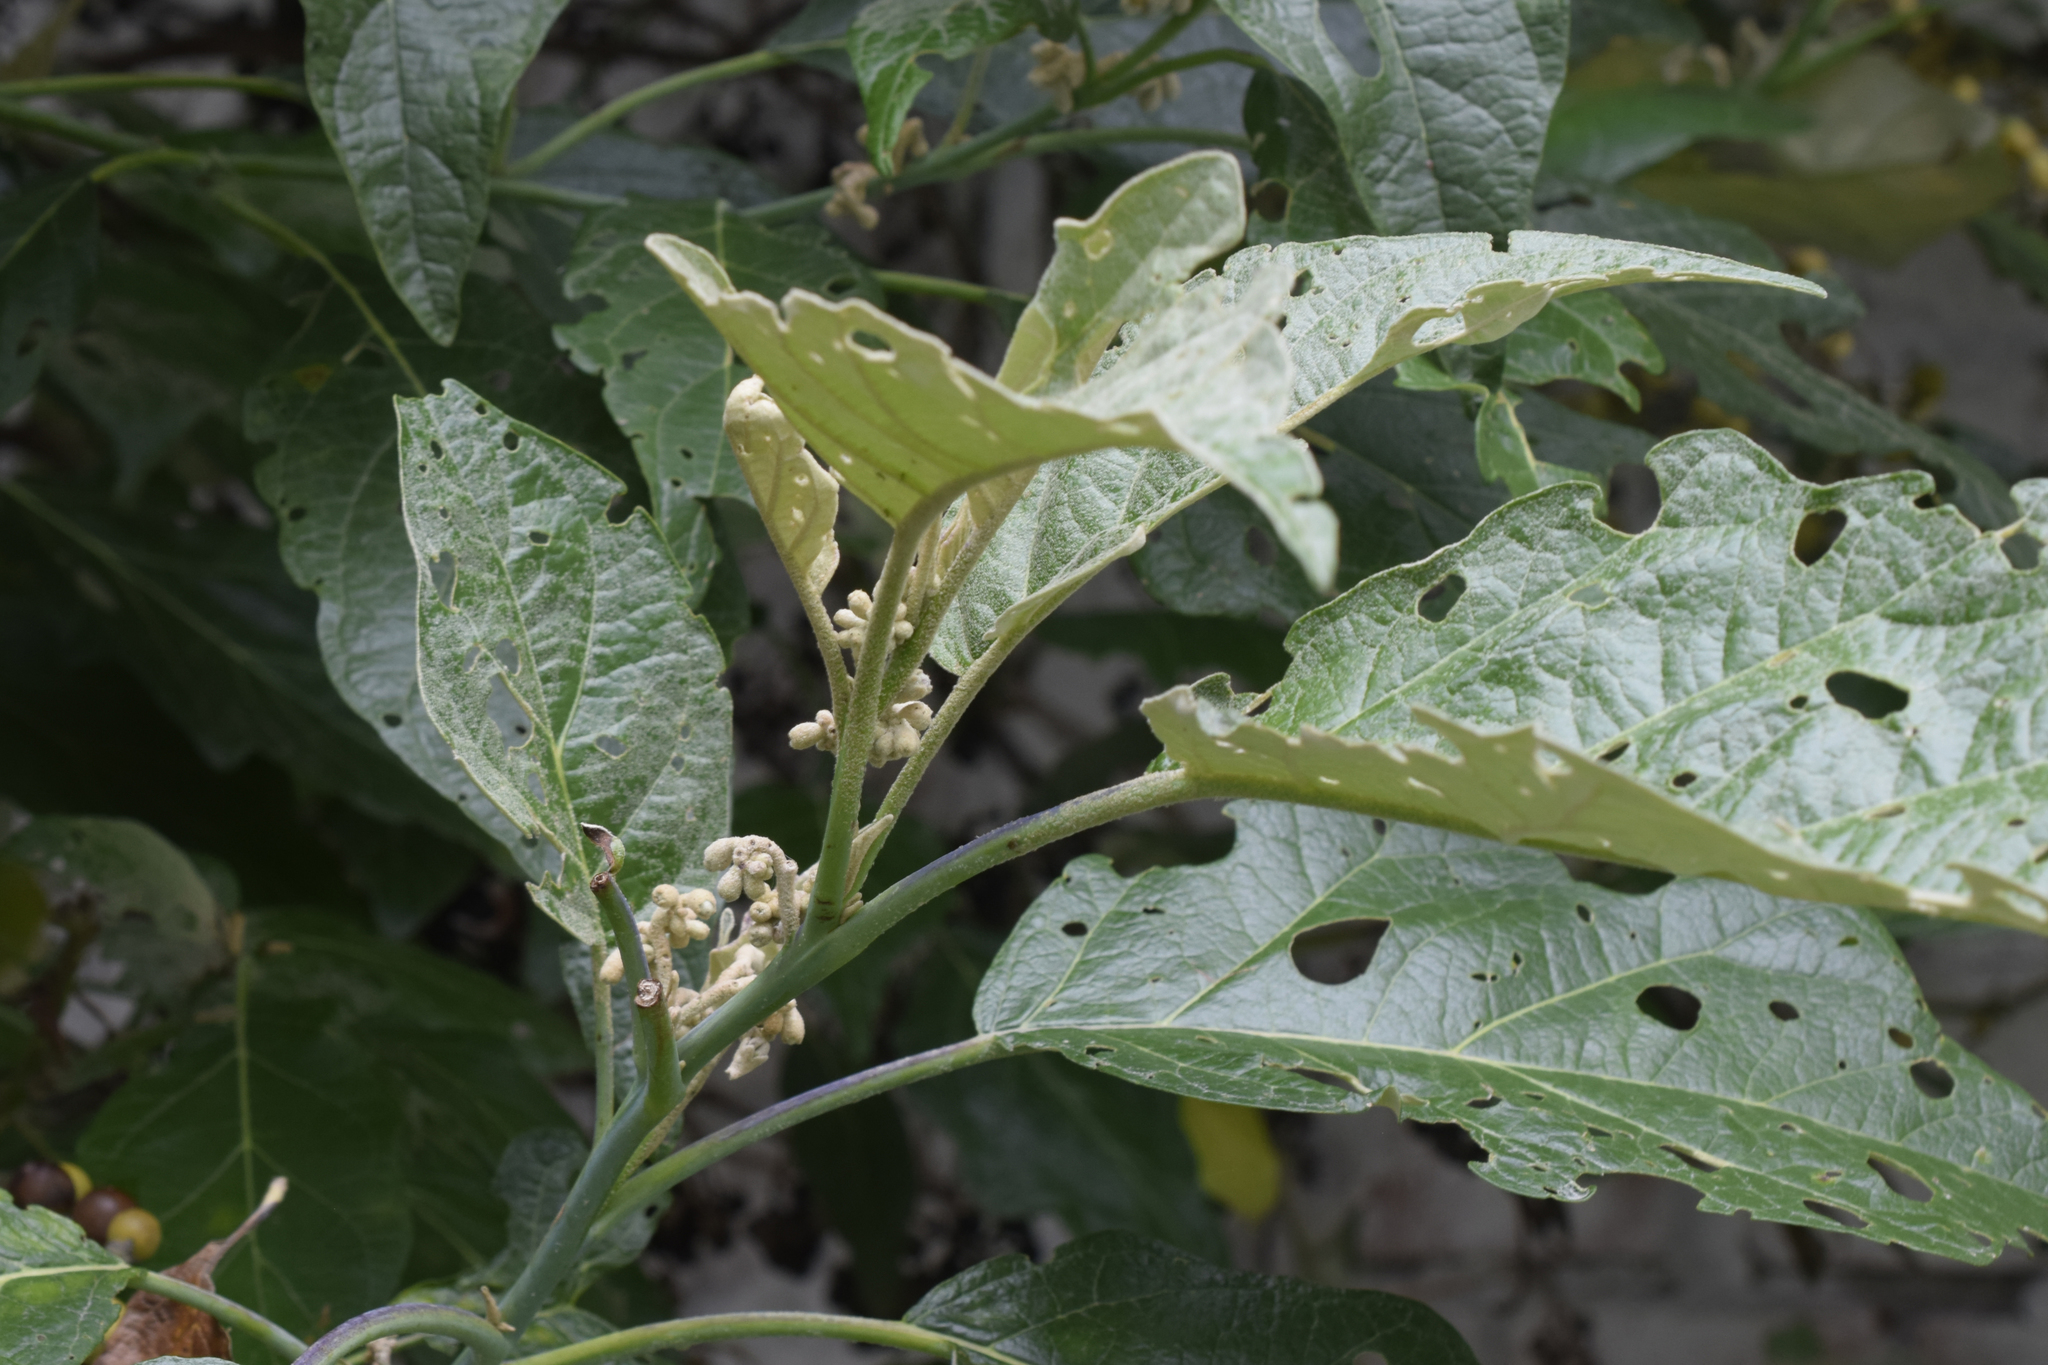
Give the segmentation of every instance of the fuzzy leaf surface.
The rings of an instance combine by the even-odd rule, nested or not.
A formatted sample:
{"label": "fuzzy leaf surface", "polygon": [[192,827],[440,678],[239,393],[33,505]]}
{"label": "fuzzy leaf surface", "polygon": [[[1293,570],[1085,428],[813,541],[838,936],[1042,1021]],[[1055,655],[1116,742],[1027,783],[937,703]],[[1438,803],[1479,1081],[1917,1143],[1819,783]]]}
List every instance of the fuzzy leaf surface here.
{"label": "fuzzy leaf surface", "polygon": [[[1297,622],[1287,641],[1295,661],[1257,722],[1207,709],[1185,688],[1147,703],[1147,714],[1174,759],[1272,797],[1360,810],[1689,875],[1723,876],[1781,894],[2048,928],[2048,750],[2032,720],[2048,699],[2048,576],[2015,567],[2002,551],[2003,533],[1979,533],[1951,509],[1921,507],[1932,480],[1916,472],[1816,486],[1796,481],[1768,453],[1731,431],[1707,431],[1668,440],[1649,457],[1664,494],[1658,521],[1639,537],[1620,534],[1594,518],[1595,489],[1570,483],[1504,506],[1462,543],[1373,578]],[[1809,565],[1794,555],[1795,538],[1808,517],[1839,523],[1841,536]],[[2016,487],[2032,535],[2048,529],[2048,480]],[[1454,600],[1429,597],[1457,583]]]}
{"label": "fuzzy leaf surface", "polygon": [[1381,233],[1400,234],[1448,230],[1503,232],[1526,225],[1550,113],[1565,76],[1570,14],[1569,0],[1356,0],[1379,63],[1372,76],[1363,74],[1325,28],[1318,0],[1219,0],[1224,12],[1322,99],[1344,151],[1353,187]]}
{"label": "fuzzy leaf surface", "polygon": [[885,175],[894,171],[892,155],[897,136],[918,92],[932,77],[917,61],[923,56],[957,59],[1010,38],[1045,11],[1042,0],[876,0],[862,8],[846,32],[846,48],[867,112],[867,140],[875,166]]}
{"label": "fuzzy leaf surface", "polygon": [[586,944],[603,941],[589,880],[601,863],[578,823],[602,824],[628,845],[620,883],[636,904],[660,881],[698,879],[702,848],[726,831],[731,699],[716,682],[725,662],[710,627],[690,611],[691,587],[651,519],[638,510],[616,525],[605,514],[621,486],[606,470],[534,428],[510,419],[452,379],[439,396],[398,402],[405,515],[417,562],[420,680],[426,710],[472,778],[522,833],[542,837],[562,855],[561,873],[530,886],[538,903]]}
{"label": "fuzzy leaf surface", "polygon": [[492,159],[513,89],[566,0],[469,0],[457,5],[425,0],[307,0],[304,74],[312,102],[354,188],[361,215],[390,283],[429,335],[442,346],[453,342],[460,322],[462,282],[488,210]]}
{"label": "fuzzy leaf surface", "polygon": [[[1264,802],[1237,804],[1238,844],[1222,861],[1120,878],[1101,856],[1078,859],[1026,915],[983,982],[977,1026],[1143,1084],[1230,1103],[1329,1113],[1385,1103],[1405,1118],[1464,1126],[1491,1155],[1473,1169],[1493,1183],[1531,1198],[1586,1199],[1593,1178],[1618,1171],[1657,1175],[1698,1188],[1704,1209],[1839,1231],[1981,1263],[2048,1223],[2048,1114],[1941,1034],[1890,938],[1866,911],[1786,900],[1722,882],[1683,879],[1641,896],[1574,882],[1554,857],[1350,814]],[[1362,920],[1381,933],[1362,970],[1333,985],[1296,965],[1306,932]]]}
{"label": "fuzzy leaf surface", "polygon": [[115,1296],[131,1276],[129,1266],[86,1237],[82,1228],[68,1217],[40,1207],[19,1208],[5,1192],[0,1192],[0,1365],[79,1365],[97,1348],[122,1311]]}
{"label": "fuzzy leaf surface", "polygon": [[748,373],[702,310],[675,289],[674,282],[642,245],[649,233],[668,232],[693,241],[716,256],[739,286],[774,298],[799,287],[833,299],[854,292],[878,302],[882,296],[866,269],[825,231],[765,228],[714,203],[636,202],[592,215],[580,233],[563,282],[570,299],[599,301],[603,306],[555,332],[579,368],[603,375],[606,405],[631,441],[663,528],[674,546],[697,515],[697,498],[746,498],[749,492],[721,429],[726,396]]}
{"label": "fuzzy leaf surface", "polygon": [[1183,1251],[1130,1233],[1106,1231],[1065,1244],[1042,1266],[1021,1255],[996,1257],[937,1286],[905,1315],[905,1321],[952,1338],[963,1357],[1009,1365],[1082,1365],[1111,1359],[1133,1365],[1260,1365],[1280,1358],[1296,1365],[1350,1365],[1364,1352],[1376,1352],[1391,1365],[1474,1365],[1475,1357],[1453,1328],[1433,1310],[1414,1300],[1378,1291],[1335,1289],[1293,1279],[1222,1270]]}

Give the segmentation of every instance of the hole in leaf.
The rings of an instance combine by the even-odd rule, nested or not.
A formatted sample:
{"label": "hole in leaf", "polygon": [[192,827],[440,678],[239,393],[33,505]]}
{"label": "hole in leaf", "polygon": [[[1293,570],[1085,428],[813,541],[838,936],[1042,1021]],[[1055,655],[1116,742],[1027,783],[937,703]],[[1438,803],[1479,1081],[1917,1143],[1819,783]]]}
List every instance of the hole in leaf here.
{"label": "hole in leaf", "polygon": [[1297,970],[1307,979],[1326,985],[1340,985],[1355,979],[1368,969],[1389,924],[1385,918],[1357,918],[1324,924],[1297,934],[1290,945],[1290,957]]}
{"label": "hole in leaf", "polygon": [[647,353],[646,349],[627,351],[620,356],[620,364],[625,371],[630,372],[635,366]]}
{"label": "hole in leaf", "polygon": [[443,608],[453,609],[453,597],[457,581],[457,561],[453,550],[443,552],[429,560],[429,570],[433,588]]}
{"label": "hole in leaf", "polygon": [[488,405],[482,402],[475,404],[475,410],[476,415],[483,416],[488,414],[489,410]]}
{"label": "hole in leaf", "polygon": [[[516,749],[525,746],[533,737],[532,718],[510,690],[503,673],[492,673],[490,681],[490,692],[487,701],[487,713],[495,724],[507,749]],[[537,784],[538,775],[530,775],[531,781]],[[536,797],[543,794],[537,789]]]}
{"label": "hole in leaf", "polygon": [[1248,193],[1248,204],[1251,210],[1265,220],[1271,222],[1281,221],[1285,217],[1290,195],[1289,189],[1283,182],[1268,179],[1257,182]]}
{"label": "hole in leaf", "polygon": [[545,546],[550,543],[551,537],[549,532],[540,529],[536,529],[529,532],[528,538],[531,543],[537,546]]}
{"label": "hole in leaf", "polygon": [[1846,1210],[1814,1200],[1809,1199],[1802,1201],[1804,1206],[1814,1214],[1827,1218],[1850,1230],[1862,1230],[1869,1226],[1867,1221]]}
{"label": "hole in leaf", "polygon": [[1088,932],[1088,925],[1079,921],[1070,921],[1062,925],[1062,933],[1069,937],[1077,938],[1085,936]]}
{"label": "hole in leaf", "polygon": [[1679,1031],[1689,1031],[1697,1025],[1701,1010],[1701,1003],[1698,997],[1684,989],[1666,984],[1647,987],[1635,999],[1636,1008],[1649,1018],[1669,1028]]}
{"label": "hole in leaf", "polygon": [[2018,532],[2004,539],[2000,545],[2001,550],[2014,569],[2020,571],[2029,571],[2039,567],[2043,542],[2027,532]]}
{"label": "hole in leaf", "polygon": [[1354,1093],[1358,1091],[1358,1086],[1350,1080],[1334,1073],[1304,1068],[1292,1068],[1290,1074],[1324,1085]]}
{"label": "hole in leaf", "polygon": [[1810,566],[1818,562],[1832,547],[1848,523],[1846,514],[1838,509],[1824,512],[1809,513],[1800,523],[1796,531],[1793,544],[1793,554],[1802,564]]}
{"label": "hole in leaf", "polygon": [[1653,894],[1674,880],[1674,874],[1573,855],[1559,855],[1560,861],[1573,880],[1626,895],[1636,896]]}
{"label": "hole in leaf", "polygon": [[[687,448],[683,448],[679,447],[678,452],[680,458],[686,461],[692,461],[695,457],[693,451]],[[676,480],[675,483],[678,487],[682,486],[680,480]]]}
{"label": "hole in leaf", "polygon": [[1090,1056],[1102,1056],[1111,1054],[1116,1050],[1113,1046],[1102,1044],[1089,1044],[1084,1046],[1084,1054]]}
{"label": "hole in leaf", "polygon": [[1938,495],[1934,493],[1926,493],[1915,497],[1912,501],[1913,506],[1922,510],[1930,510],[1939,505]]}
{"label": "hole in leaf", "polygon": [[1501,1103],[1501,1098],[1497,1095],[1489,1095],[1466,1101],[1466,1107],[1477,1109],[1486,1109],[1491,1108]]}
{"label": "hole in leaf", "polygon": [[1446,618],[1466,589],[1466,581],[1459,575],[1454,573],[1441,580],[1421,594],[1416,603],[1417,614],[1424,619],[1433,622],[1441,622]]}
{"label": "hole in leaf", "polygon": [[1487,971],[1470,973],[1471,979],[1484,983],[1491,984],[1499,979],[1499,973]]}
{"label": "hole in leaf", "polygon": [[1887,1028],[1887,1035],[1891,1042],[1900,1048],[1910,1050],[1914,1045],[1914,1039],[1912,1035],[1896,1027]]}
{"label": "hole in leaf", "polygon": [[1842,938],[1838,941],[1838,947],[1854,947],[1860,945],[1860,937],[1853,935],[1849,935]]}
{"label": "hole in leaf", "polygon": [[296,522],[305,518],[308,514],[308,508],[301,506],[289,509],[286,515],[289,521]]}
{"label": "hole in leaf", "polygon": [[1609,763],[1614,761],[1626,753],[1631,746],[1631,741],[1623,740],[1597,756],[1599,762]]}
{"label": "hole in leaf", "polygon": [[1304,270],[1297,274],[1290,291],[1291,297],[1300,297],[1306,294],[1314,285],[1314,277],[1310,271]]}
{"label": "hole in leaf", "polygon": [[1791,698],[1787,703],[1790,708],[1796,710],[1804,710],[1810,701],[1806,694],[1799,694]]}
{"label": "hole in leaf", "polygon": [[1594,914],[1590,907],[1581,903],[1575,906],[1575,914],[1582,923],[1589,925],[1594,922]]}
{"label": "hole in leaf", "polygon": [[504,448],[508,451],[516,451],[520,444],[520,438],[516,432],[508,430],[503,434],[502,441]]}
{"label": "hole in leaf", "polygon": [[444,457],[445,451],[440,442],[436,441],[430,441],[430,453],[433,458],[439,459]]}
{"label": "hole in leaf", "polygon": [[379,718],[387,728],[398,728],[402,723],[402,717],[394,713],[386,713]]}
{"label": "hole in leaf", "polygon": [[516,676],[520,670],[520,656],[515,642],[507,636],[495,642],[491,648],[492,655],[506,675]]}
{"label": "hole in leaf", "polygon": [[1387,823],[1384,819],[1375,817],[1372,822],[1372,825],[1375,835],[1382,837],[1386,835],[1388,827]]}
{"label": "hole in leaf", "polygon": [[1954,1095],[1955,1081],[1951,1072],[1941,1062],[1931,1059],[1914,1062],[1909,1069],[1909,1073],[1916,1086],[1923,1094],[1932,1099],[1946,1099]]}
{"label": "hole in leaf", "polygon": [[1675,1157],[1694,1169],[1707,1173],[1713,1173],[1723,1165],[1678,1144],[1662,1144],[1660,1149]]}
{"label": "hole in leaf", "polygon": [[1782,1000],[1775,1000],[1769,1003],[1768,1008],[1771,1014],[1778,1019],[1785,1022],[1795,1021],[1801,1017],[1800,1011],[1792,1003]]}
{"label": "hole in leaf", "polygon": [[1158,915],[1166,913],[1164,908],[1159,906],[1146,906],[1141,908],[1141,913],[1147,915]]}
{"label": "hole in leaf", "polygon": [[630,516],[634,509],[634,505],[629,494],[622,490],[614,496],[608,505],[605,513],[607,522],[613,525],[623,524]]}
{"label": "hole in leaf", "polygon": [[825,283],[821,292],[828,298],[836,299],[855,290],[857,286],[857,279],[851,275],[840,275]]}
{"label": "hole in leaf", "polygon": [[1932,1200],[1932,1190],[1928,1185],[1906,1168],[1880,1155],[1872,1154],[1868,1159],[1868,1164],[1894,1193],[1914,1202],[1925,1203]]}
{"label": "hole in leaf", "polygon": [[617,759],[625,754],[627,747],[624,742],[614,736],[605,735],[599,737],[594,741],[594,745],[609,758]]}
{"label": "hole in leaf", "polygon": [[1610,596],[1605,589],[1595,584],[1587,584],[1573,591],[1569,596],[1571,601],[1591,607],[1597,607],[1608,601]]}
{"label": "hole in leaf", "polygon": [[1689,770],[1677,773],[1671,779],[1671,785],[1675,788],[1682,790],[1690,786],[1698,780],[1698,774]]}
{"label": "hole in leaf", "polygon": [[1269,535],[1260,527],[1255,525],[1247,528],[1244,538],[1244,549],[1248,558],[1261,567],[1271,567],[1277,560],[1277,548]]}
{"label": "hole in leaf", "polygon": [[895,354],[886,341],[874,334],[864,331],[855,331],[849,335],[850,342],[870,359],[882,361],[894,360]]}
{"label": "hole in leaf", "polygon": [[1873,721],[1902,711],[1909,704],[1910,694],[1888,682],[1859,672],[1841,671],[1830,675],[1826,681],[1826,689],[1837,702]]}

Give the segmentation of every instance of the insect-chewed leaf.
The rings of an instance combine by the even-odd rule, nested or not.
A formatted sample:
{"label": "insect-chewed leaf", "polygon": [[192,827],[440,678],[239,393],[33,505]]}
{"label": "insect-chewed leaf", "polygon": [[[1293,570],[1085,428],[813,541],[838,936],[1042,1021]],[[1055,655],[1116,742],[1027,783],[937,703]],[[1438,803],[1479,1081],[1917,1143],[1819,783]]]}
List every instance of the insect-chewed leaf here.
{"label": "insect-chewed leaf", "polygon": [[2048,480],[2013,490],[2028,518],[2002,533],[1978,533],[1952,509],[1921,507],[1933,483],[1917,472],[1812,487],[1735,432],[1681,435],[1650,455],[1665,498],[1656,525],[1632,538],[1595,520],[1592,488],[1552,487],[1494,512],[1465,542],[1373,578],[1297,622],[1287,642],[1296,659],[1257,722],[1205,707],[1185,688],[1152,700],[1145,709],[1173,759],[1255,794],[1353,809],[1690,875],[1723,876],[1783,895],[1975,918],[2048,932],[2048,749],[2032,717],[2048,698],[2048,574],[2016,568],[2001,551],[2010,534],[2048,532]]}
{"label": "insect-chewed leaf", "polygon": [[822,593],[839,564],[834,528],[838,510],[838,485],[803,446],[802,438],[764,394],[759,380],[750,378],[734,388],[725,406],[726,433],[766,529],[795,585],[813,598]]}
{"label": "insect-chewed leaf", "polygon": [[917,62],[928,54],[951,60],[1006,40],[1046,12],[1041,0],[877,0],[862,7],[847,31],[847,53],[862,92],[868,119],[868,144],[875,164],[885,175],[894,172],[892,149],[918,91],[932,78]]}
{"label": "insect-chewed leaf", "polygon": [[1422,0],[1358,0],[1379,68],[1370,78],[1361,74],[1324,25],[1317,0],[1220,0],[1221,9],[1312,89],[1327,108],[1347,161],[1352,184],[1380,231],[1394,233],[1455,229],[1495,232],[1520,227],[1527,221],[1548,118],[1564,79],[1571,6],[1563,0],[1471,0],[1454,6]]}
{"label": "insect-chewed leaf", "polygon": [[[958,361],[945,343],[858,299],[834,303],[795,289],[778,306],[760,295],[739,291],[713,256],[683,239],[656,234],[647,244],[757,374],[828,470],[893,524],[993,477],[1090,451],[1134,445],[1185,450],[1257,503],[1314,579],[1328,583],[1335,561],[1335,519],[1315,498],[1321,481],[1305,446],[1279,433],[1292,383],[1289,361],[1273,321],[1284,305],[1288,279],[1274,271],[1186,291],[1144,324],[1110,364],[1086,383],[1052,399],[1024,395]],[[1059,355],[1081,365],[1095,341],[1087,328],[1062,326],[1029,342],[1032,363],[1017,368],[1039,383]],[[1191,164],[1207,176],[1212,164],[1237,174],[1229,159],[1190,157],[1148,174],[1175,177]],[[1083,251],[1107,255],[1116,248],[1114,231],[1083,243]],[[1112,305],[1129,281],[1110,281]]]}
{"label": "insect-chewed leaf", "polygon": [[1445,1320],[1421,1302],[1385,1292],[1331,1288],[1294,1279],[1223,1270],[1177,1249],[1126,1232],[1105,1232],[1068,1242],[1041,1266],[1018,1254],[987,1261],[936,1287],[906,1314],[904,1321],[950,1338],[960,1358],[1009,1365],[1080,1365],[1112,1359],[1127,1365],[1259,1365],[1279,1359],[1294,1365],[1350,1365],[1366,1352],[1376,1353],[1392,1365],[1475,1365],[1471,1350]]}
{"label": "insect-chewed leaf", "polygon": [[1504,337],[1558,298],[1619,285],[1668,281],[1706,281],[1766,285],[1809,294],[1823,292],[1807,280],[1726,258],[1650,244],[1552,232],[1516,231],[1502,253],[1484,233],[1445,233],[1406,237],[1359,237],[1335,241],[1252,247],[1231,257],[1222,270],[1231,281],[1250,280],[1277,263],[1291,271],[1295,281],[1286,309],[1285,337],[1295,368],[1292,423],[1304,420],[1373,376],[1406,359],[1450,343],[1480,343]]}
{"label": "insect-chewed leaf", "polygon": [[1491,1155],[1474,1169],[1495,1184],[1530,1197],[1585,1198],[1595,1176],[1632,1171],[1686,1182],[1703,1192],[1703,1208],[1837,1230],[1981,1263],[2048,1227],[2048,1113],[1939,1033],[1891,939],[1866,911],[1785,900],[1721,882],[1685,879],[1637,896],[1574,881],[1552,856],[1350,814],[1268,803],[1235,805],[1238,845],[1223,861],[1120,878],[1100,856],[1076,861],[1027,913],[985,978],[975,1009],[978,1027],[1144,1084],[1225,1102],[1314,1112],[1394,1106],[1404,1118],[1462,1124]]}
{"label": "insect-chewed leaf", "polygon": [[131,1276],[130,1268],[102,1247],[88,1239],[77,1222],[45,1208],[18,1208],[10,1197],[0,1191],[0,1365],[76,1365],[90,1355],[119,1316],[122,1306],[114,1296]]}
{"label": "insect-chewed leaf", "polygon": [[307,5],[306,82],[313,103],[354,188],[363,220],[392,286],[436,343],[452,343],[459,324],[462,282],[488,210],[493,153],[513,89],[566,0],[484,0],[455,6],[415,0],[318,0]]}
{"label": "insect-chewed leaf", "polygon": [[477,784],[523,832],[541,835],[563,855],[562,873],[531,888],[541,906],[586,943],[602,941],[597,909],[587,884],[597,858],[579,824],[600,824],[618,833],[629,849],[621,883],[637,902],[659,881],[688,879],[705,845],[725,832],[731,699],[716,683],[724,662],[714,634],[690,609],[689,585],[650,518],[638,511],[614,526],[606,511],[622,487],[606,470],[533,428],[511,420],[462,385],[449,380],[440,396],[398,402],[405,515],[417,562],[420,678],[426,710]]}

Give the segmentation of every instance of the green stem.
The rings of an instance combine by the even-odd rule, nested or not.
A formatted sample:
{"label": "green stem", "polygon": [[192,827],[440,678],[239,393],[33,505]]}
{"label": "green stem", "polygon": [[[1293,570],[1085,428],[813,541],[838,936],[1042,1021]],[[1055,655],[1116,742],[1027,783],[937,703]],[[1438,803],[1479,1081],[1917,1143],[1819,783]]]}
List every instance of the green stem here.
{"label": "green stem", "polygon": [[601,944],[591,949],[592,983],[592,1003],[597,1040],[595,1073],[594,1138],[601,1139],[613,1119],[615,1098],[614,1024],[611,1005],[611,985],[598,976],[606,953]]}
{"label": "green stem", "polygon": [[1037,135],[1024,140],[1020,149],[1021,155],[1034,155],[1073,150],[1081,150],[1123,143],[1182,143],[1195,146],[1226,147],[1249,152],[1252,145],[1248,136],[1223,131],[1170,127],[1130,127],[1068,130]]}
{"label": "green stem", "polygon": [[0,100],[0,122],[58,138],[82,146],[110,153],[130,152],[150,146],[148,139],[101,128],[66,116],[35,109],[9,101]]}
{"label": "green stem", "polygon": [[229,1327],[260,1340],[272,1351],[288,1359],[295,1359],[308,1349],[305,1343],[281,1327],[240,1304],[192,1284],[153,1272],[143,1271],[132,1282],[136,1288],[201,1310]]}
{"label": "green stem", "polygon": [[705,83],[779,67],[805,52],[843,46],[842,40],[834,39],[777,50],[763,50],[696,67],[652,83],[613,100],[507,167],[507,173],[514,177],[529,176],[566,151],[648,103]]}
{"label": "green stem", "polygon": [[1131,64],[1143,64],[1200,16],[1206,8],[1208,0],[1195,0],[1184,13],[1167,20],[1137,45],[1126,53],[1119,64],[1127,70],[1135,69]]}
{"label": "green stem", "polygon": [[265,77],[180,73],[96,73],[0,82],[0,99],[152,89],[229,89],[263,97],[303,104],[310,103],[306,90],[296,84]]}
{"label": "green stem", "polygon": [[936,145],[942,148],[964,141],[973,115],[979,103],[981,92],[992,57],[993,47],[984,47],[975,53],[958,108],[947,130]]}
{"label": "green stem", "polygon": [[1838,7],[1839,0],[1810,0],[1769,70],[1764,75],[1762,85],[1772,89],[1779,74],[1797,60],[1810,40],[1825,28]]}
{"label": "green stem", "polygon": [[668,1156],[626,1181],[593,1224],[592,1235],[599,1235],[634,1208],[654,1200],[693,1175],[737,1151],[800,1123],[892,1089],[1000,1056],[995,1037],[984,1035],[871,1068],[767,1107]]}
{"label": "green stem", "polygon": [[1257,71],[1269,71],[1272,65],[1260,55],[1229,48],[1215,48],[1153,63],[1140,69],[1131,67],[1128,59],[1119,62],[1105,78],[1105,84],[1097,91],[1077,92],[1077,107],[1096,107],[1110,102],[1161,76],[1202,66],[1221,63],[1242,65]]}
{"label": "green stem", "polygon": [[1794,63],[1783,64],[1768,74],[1762,86],[1765,93],[1774,94],[1788,90],[1829,70],[1875,41],[1920,18],[1924,12],[1916,8],[1897,11],[1837,41],[1815,55]]}
{"label": "green stem", "polygon": [[931,276],[896,271],[874,270],[871,274],[884,288],[893,292],[949,298],[992,306],[1002,302],[1021,304],[1029,302],[1028,296],[983,285]]}
{"label": "green stem", "polygon": [[253,1211],[257,1205],[254,1164],[253,1111],[249,1065],[248,1021],[250,989],[253,976],[253,957],[238,928],[236,935],[237,956],[234,986],[235,993],[234,1040],[241,1162],[245,1188],[245,1204]]}
{"label": "green stem", "polygon": [[498,175],[491,180],[491,193],[496,197],[519,200],[578,210],[591,210],[618,206],[629,201],[622,196],[574,190],[530,180],[522,180]]}
{"label": "green stem", "polygon": [[293,1365],[335,1365],[355,1349],[381,1339],[415,1333],[452,1339],[467,1345],[485,1365],[496,1365],[505,1358],[512,1338],[476,1315],[451,1307],[423,1304],[400,1304],[367,1311],[337,1326],[299,1354]]}
{"label": "green stem", "polygon": [[914,1351],[949,1360],[967,1359],[969,1351],[999,1360],[1011,1359],[998,1352],[902,1322],[794,1312],[761,1312],[714,1315],[635,1327],[523,1358],[523,1365],[585,1365],[662,1348],[682,1348],[703,1343],[755,1337],[795,1336],[838,1339]]}

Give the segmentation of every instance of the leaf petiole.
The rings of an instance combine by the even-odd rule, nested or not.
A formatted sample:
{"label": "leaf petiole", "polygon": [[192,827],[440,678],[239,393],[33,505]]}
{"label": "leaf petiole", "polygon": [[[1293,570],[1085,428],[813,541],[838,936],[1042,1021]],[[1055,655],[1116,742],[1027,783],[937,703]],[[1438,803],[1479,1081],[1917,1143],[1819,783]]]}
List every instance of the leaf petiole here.
{"label": "leaf petiole", "polygon": [[5,99],[156,89],[224,89],[305,105],[310,99],[302,86],[266,77],[194,73],[132,72],[128,73],[96,73],[0,82],[0,97]]}
{"label": "leaf petiole", "polygon": [[795,1312],[762,1312],[713,1315],[635,1327],[523,1358],[535,1365],[585,1365],[664,1347],[679,1348],[709,1342],[755,1337],[795,1336],[829,1338],[898,1348],[950,1360],[965,1360],[971,1354],[1001,1361],[1012,1359],[998,1352],[899,1321]]}
{"label": "leaf petiole", "polygon": [[135,1288],[203,1311],[229,1327],[262,1340],[270,1349],[290,1359],[296,1359],[308,1349],[306,1343],[270,1320],[236,1302],[187,1282],[154,1272],[142,1271],[131,1281]]}

